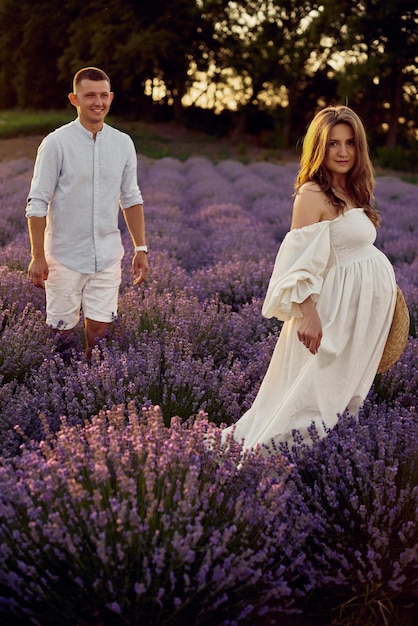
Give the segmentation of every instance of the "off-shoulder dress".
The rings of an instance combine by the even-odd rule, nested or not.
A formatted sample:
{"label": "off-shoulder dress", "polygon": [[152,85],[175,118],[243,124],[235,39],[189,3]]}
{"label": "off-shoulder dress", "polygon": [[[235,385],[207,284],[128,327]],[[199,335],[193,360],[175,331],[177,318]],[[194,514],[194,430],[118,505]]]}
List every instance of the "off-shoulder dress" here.
{"label": "off-shoulder dress", "polygon": [[[382,355],[392,320],[396,298],[396,283],[392,265],[384,254],[375,247],[376,229],[362,208],[351,208],[336,218],[289,231],[279,249],[261,313],[268,318],[276,317],[284,323],[270,363],[253,405],[235,424],[222,432],[225,439],[232,430],[235,440],[243,443],[244,448],[253,448],[259,445],[271,448],[272,442],[293,441],[292,432],[295,428],[309,444],[308,427],[314,422],[320,437],[325,436],[324,426],[332,428],[346,408],[355,416],[371,387]],[[297,331],[301,313],[299,305],[309,296],[313,297],[322,323],[323,335],[318,353],[313,356],[298,339]]]}

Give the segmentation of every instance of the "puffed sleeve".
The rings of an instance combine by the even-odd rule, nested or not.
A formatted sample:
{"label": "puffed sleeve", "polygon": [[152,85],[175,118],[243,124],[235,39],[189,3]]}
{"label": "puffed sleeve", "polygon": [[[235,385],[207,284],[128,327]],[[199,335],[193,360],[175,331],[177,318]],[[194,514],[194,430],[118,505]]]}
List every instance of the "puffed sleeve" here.
{"label": "puffed sleeve", "polygon": [[302,315],[299,305],[310,295],[316,303],[322,287],[324,271],[327,265],[330,253],[330,243],[329,220],[289,231],[283,240],[278,252],[262,309],[263,316],[267,318],[275,317],[280,320],[287,321],[293,317],[301,317]]}

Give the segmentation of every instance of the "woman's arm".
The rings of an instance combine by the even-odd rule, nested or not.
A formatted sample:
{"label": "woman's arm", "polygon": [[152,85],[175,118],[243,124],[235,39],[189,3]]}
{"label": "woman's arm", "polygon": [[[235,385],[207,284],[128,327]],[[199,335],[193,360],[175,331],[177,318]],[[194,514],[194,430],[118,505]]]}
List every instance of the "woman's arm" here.
{"label": "woman's arm", "polygon": [[297,334],[299,339],[312,354],[317,354],[322,338],[322,324],[314,302],[310,296],[306,300],[299,305],[303,316],[300,322]]}

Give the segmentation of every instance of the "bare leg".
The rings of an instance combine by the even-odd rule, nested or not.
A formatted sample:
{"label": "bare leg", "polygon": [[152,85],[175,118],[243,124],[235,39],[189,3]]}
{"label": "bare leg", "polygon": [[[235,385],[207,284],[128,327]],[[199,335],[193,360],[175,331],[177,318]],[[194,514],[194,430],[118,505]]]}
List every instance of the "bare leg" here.
{"label": "bare leg", "polygon": [[76,329],[72,328],[68,330],[52,329],[52,331],[56,337],[56,346],[58,352],[64,360],[71,359],[72,352],[75,348],[75,341],[74,337]]}
{"label": "bare leg", "polygon": [[86,349],[86,353],[89,358],[91,356],[91,352],[95,345],[97,340],[105,335],[110,325],[110,323],[96,321],[86,318],[85,321]]}

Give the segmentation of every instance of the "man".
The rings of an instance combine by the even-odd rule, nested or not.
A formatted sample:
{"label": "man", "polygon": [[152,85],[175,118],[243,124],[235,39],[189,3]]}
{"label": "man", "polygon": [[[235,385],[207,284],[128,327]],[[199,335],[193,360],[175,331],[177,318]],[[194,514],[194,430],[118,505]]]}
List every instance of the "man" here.
{"label": "man", "polygon": [[46,289],[47,324],[58,331],[69,331],[79,323],[81,307],[85,322],[86,350],[89,355],[97,339],[103,336],[117,315],[117,305],[121,276],[121,261],[124,253],[118,223],[118,214],[121,207],[135,248],[132,262],[133,284],[138,285],[146,279],[148,269],[145,224],[141,193],[137,181],[137,159],[134,145],[130,137],[104,123],[114,96],[109,78],[100,68],[88,67],[80,70],[75,74],[69,100],[77,110],[77,119],[47,135],[39,147],[26,208],[31,246],[31,259],[28,269],[28,279],[36,286]]}

